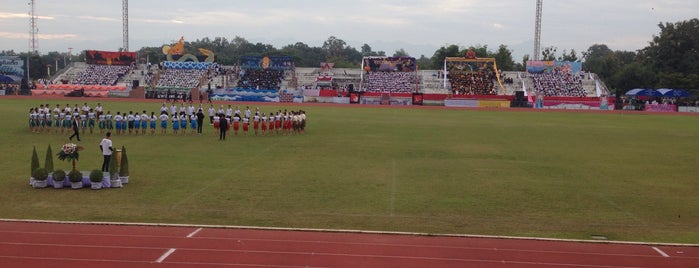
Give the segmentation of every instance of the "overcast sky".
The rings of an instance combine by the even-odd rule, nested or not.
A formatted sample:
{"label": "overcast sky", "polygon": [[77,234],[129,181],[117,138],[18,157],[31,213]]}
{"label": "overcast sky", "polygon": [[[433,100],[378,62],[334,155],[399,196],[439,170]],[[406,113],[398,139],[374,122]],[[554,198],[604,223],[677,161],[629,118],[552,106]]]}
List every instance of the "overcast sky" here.
{"label": "overcast sky", "polygon": [[[366,42],[375,51],[384,50],[389,55],[403,47],[413,57],[430,56],[440,47],[449,44],[464,46],[483,44],[494,50],[502,43],[514,50],[515,61],[519,61],[524,54],[533,54],[535,0],[358,0],[348,1],[272,0],[242,1],[222,0],[172,0],[166,1],[141,0],[129,2],[130,51],[146,46],[160,46],[174,42],[181,36],[190,41],[205,37],[242,37],[253,43],[260,42],[271,44],[278,48],[297,42],[303,42],[311,46],[321,46],[329,36],[336,36],[358,49]],[[606,44],[613,50],[635,50],[645,47],[655,34],[659,34],[658,22],[677,22],[697,17],[699,13],[699,1],[695,0],[556,0],[545,0],[543,6],[542,47],[557,46],[559,56],[563,50],[575,49],[579,54],[591,45],[598,43]],[[36,0],[35,8],[38,19],[39,39],[38,48],[41,53],[52,51],[66,52],[72,47],[74,53],[87,49],[117,51],[122,45],[122,0]],[[0,50],[28,51],[29,13],[28,0],[0,0]]]}

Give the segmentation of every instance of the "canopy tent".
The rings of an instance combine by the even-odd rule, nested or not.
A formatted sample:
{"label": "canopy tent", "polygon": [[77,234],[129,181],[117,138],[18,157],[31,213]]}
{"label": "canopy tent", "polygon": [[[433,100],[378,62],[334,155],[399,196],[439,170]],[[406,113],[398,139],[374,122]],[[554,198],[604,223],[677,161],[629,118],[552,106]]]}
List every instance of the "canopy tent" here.
{"label": "canopy tent", "polygon": [[642,96],[649,97],[661,97],[664,95],[658,91],[651,89],[647,89],[637,88],[635,89],[630,90],[624,95],[629,96],[634,96],[638,97]]}
{"label": "canopy tent", "polygon": [[686,90],[677,89],[662,88],[657,90],[657,91],[661,93],[663,97],[676,97],[674,98],[683,97],[687,97],[690,95],[689,94]]}

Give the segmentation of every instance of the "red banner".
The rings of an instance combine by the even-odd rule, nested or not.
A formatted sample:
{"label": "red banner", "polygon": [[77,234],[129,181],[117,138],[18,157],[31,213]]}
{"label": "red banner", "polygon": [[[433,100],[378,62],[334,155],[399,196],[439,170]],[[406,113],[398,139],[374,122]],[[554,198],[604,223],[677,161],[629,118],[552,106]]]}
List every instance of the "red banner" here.
{"label": "red banner", "polygon": [[85,62],[89,64],[106,65],[129,65],[136,62],[137,56],[137,52],[111,52],[105,51],[87,50],[85,53]]}

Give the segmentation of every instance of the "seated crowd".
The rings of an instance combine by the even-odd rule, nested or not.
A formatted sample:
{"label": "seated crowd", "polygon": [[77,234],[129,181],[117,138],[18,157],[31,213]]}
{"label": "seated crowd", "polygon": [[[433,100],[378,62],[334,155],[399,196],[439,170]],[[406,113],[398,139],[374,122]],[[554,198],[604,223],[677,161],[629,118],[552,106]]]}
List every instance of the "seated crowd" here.
{"label": "seated crowd", "polygon": [[450,81],[452,88],[452,94],[457,95],[492,95],[497,94],[495,83],[493,82],[496,77],[494,72],[452,72],[447,75],[447,77]]}
{"label": "seated crowd", "polygon": [[530,74],[533,80],[535,91],[544,96],[573,97],[586,97],[587,95],[583,87],[583,83],[581,77],[577,75],[562,73],[543,73],[541,74]]}
{"label": "seated crowd", "polygon": [[187,69],[167,69],[163,72],[161,72],[159,80],[157,82],[156,87],[188,88],[193,88],[198,87],[200,83],[202,78],[207,72],[207,70]]}
{"label": "seated crowd", "polygon": [[284,74],[282,70],[262,69],[249,69],[240,71],[240,79],[238,80],[237,87],[241,88],[250,89],[257,89],[268,90],[272,89],[276,90],[280,89],[280,85],[284,78]]}
{"label": "seated crowd", "polygon": [[88,64],[86,70],[80,73],[73,79],[72,84],[83,85],[116,85],[117,81],[123,76],[127,74],[130,70],[132,66],[104,65],[100,65]]}
{"label": "seated crowd", "polygon": [[380,92],[403,93],[413,92],[415,89],[416,77],[414,72],[390,72],[378,71],[376,72],[368,72],[366,91],[371,92]]}

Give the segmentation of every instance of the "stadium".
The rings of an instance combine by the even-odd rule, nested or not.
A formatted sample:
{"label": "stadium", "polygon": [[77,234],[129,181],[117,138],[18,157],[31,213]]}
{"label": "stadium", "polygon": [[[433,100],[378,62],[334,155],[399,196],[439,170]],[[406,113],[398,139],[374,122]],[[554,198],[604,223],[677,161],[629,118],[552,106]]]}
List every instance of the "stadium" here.
{"label": "stadium", "polygon": [[[224,266],[339,267],[539,267],[544,266],[643,267],[648,266],[691,267],[699,263],[699,222],[696,174],[699,126],[696,107],[677,103],[687,92],[670,89],[613,94],[597,74],[583,71],[580,61],[534,60],[527,62],[525,71],[501,71],[495,58],[477,57],[471,50],[458,57],[445,57],[441,70],[421,70],[415,57],[366,56],[356,68],[336,68],[334,62],[318,62],[318,67],[296,67],[295,58],[288,55],[242,55],[235,66],[216,63],[217,52],[207,47],[185,48],[183,37],[176,43],[162,45],[161,61],[144,61],[136,52],[87,50],[81,58],[48,78],[30,81],[25,96],[19,88],[23,58],[3,57],[0,61],[6,83],[15,86],[0,97],[0,111],[5,117],[0,144],[7,152],[0,155],[3,178],[0,232],[4,232],[0,262],[12,267],[24,265],[106,267],[143,266],[214,267]],[[95,191],[86,173],[81,186],[69,190],[71,183],[57,183],[50,172],[43,188],[36,183],[35,157],[40,169],[91,171],[103,164],[99,145],[111,121],[91,127],[86,116],[77,128],[81,157],[72,163],[55,158],[74,130],[63,123],[50,123],[65,108],[83,106],[108,114],[135,114],[186,113],[186,127],[197,117],[185,107],[205,113],[202,133],[190,128],[177,133],[158,124],[113,135],[114,148],[121,149],[119,162],[97,182],[104,188]],[[231,129],[225,142],[207,113],[211,108],[233,121],[233,113],[252,121],[262,116],[301,110],[308,116],[306,131],[259,132]],[[126,164],[128,183],[118,186],[112,179]],[[66,257],[67,252],[92,256]]]}

